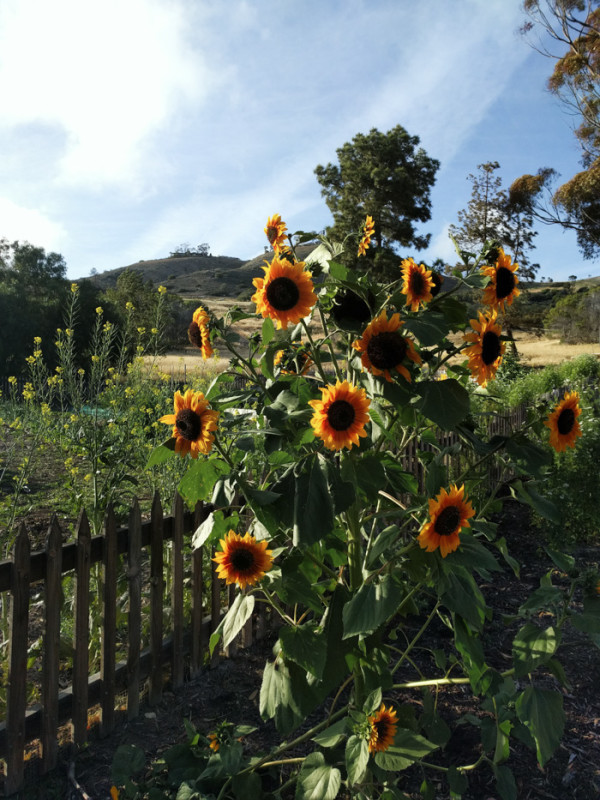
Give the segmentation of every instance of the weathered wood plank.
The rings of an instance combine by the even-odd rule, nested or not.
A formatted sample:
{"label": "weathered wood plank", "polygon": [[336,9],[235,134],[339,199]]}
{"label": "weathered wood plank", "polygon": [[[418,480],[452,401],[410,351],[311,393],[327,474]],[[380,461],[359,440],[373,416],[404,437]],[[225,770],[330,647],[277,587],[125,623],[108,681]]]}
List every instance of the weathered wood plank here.
{"label": "weathered wood plank", "polygon": [[156,705],[162,699],[162,650],[163,628],[163,571],[164,567],[163,546],[163,512],[158,493],[155,493],[151,511],[150,569],[150,648],[152,655],[152,665],[149,678],[149,693],[148,698],[150,705]]}
{"label": "weathered wood plank", "polygon": [[128,563],[129,601],[128,624],[128,658],[127,662],[128,670],[128,702],[127,707],[129,720],[139,715],[140,699],[139,695],[140,687],[141,616],[141,563],[142,529],[140,508],[136,497],[130,511],[129,518],[129,540]]}
{"label": "weathered wood plank", "polygon": [[46,544],[47,563],[45,586],[45,622],[42,682],[42,704],[43,710],[42,733],[42,772],[48,772],[56,766],[58,753],[58,741],[57,737],[58,725],[59,668],[60,658],[60,629],[62,598],[61,568],[62,564],[62,534],[56,516],[52,517]]}
{"label": "weathered wood plank", "polygon": [[81,513],[78,525],[77,540],[77,562],[75,576],[75,609],[74,632],[73,683],[73,718],[72,722],[73,740],[76,746],[83,746],[87,740],[88,685],[89,667],[89,608],[90,572],[90,550],[91,538],[89,522],[84,508]]}
{"label": "weathered wood plank", "polygon": [[[203,591],[204,587],[203,572],[204,547],[199,547],[192,552],[192,616],[191,623],[192,637],[190,670],[192,677],[198,674],[203,666],[205,650],[205,641],[203,635]],[[195,509],[194,518],[194,532],[198,527],[208,517],[209,513],[202,503],[198,502]]]}
{"label": "weathered wood plank", "polygon": [[117,608],[116,604],[117,592],[117,568],[118,564],[117,543],[117,528],[115,514],[111,504],[107,511],[105,522],[105,540],[104,557],[102,573],[103,585],[103,619],[101,661],[100,671],[103,684],[103,688],[101,704],[102,710],[102,721],[100,731],[101,736],[107,736],[113,731],[115,723],[115,682]]}
{"label": "weathered wood plank", "polygon": [[174,520],[173,529],[172,552],[171,599],[172,638],[173,642],[172,673],[171,679],[173,687],[177,688],[183,684],[184,674],[183,633],[184,624],[183,617],[183,542],[184,520],[184,507],[182,497],[177,493],[175,499],[173,513]]}
{"label": "weathered wood plank", "polygon": [[12,596],[10,627],[9,679],[7,693],[7,720],[8,752],[6,760],[6,770],[5,791],[8,796],[17,791],[21,785],[23,778],[23,762],[25,739],[26,683],[28,641],[29,599],[30,577],[30,546],[27,531],[22,526],[15,542],[11,592]]}

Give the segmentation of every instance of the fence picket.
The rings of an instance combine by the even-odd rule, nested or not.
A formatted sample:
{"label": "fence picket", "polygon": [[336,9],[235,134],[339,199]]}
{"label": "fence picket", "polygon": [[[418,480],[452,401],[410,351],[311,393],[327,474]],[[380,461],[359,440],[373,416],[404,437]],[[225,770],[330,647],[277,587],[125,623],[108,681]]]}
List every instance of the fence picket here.
{"label": "fence picket", "polygon": [[129,720],[139,716],[141,628],[141,517],[139,505],[136,497],[130,511],[129,518],[128,578],[129,584],[128,641],[128,658],[127,662],[128,686],[128,695],[127,712]]}
{"label": "fence picket", "polygon": [[151,666],[149,680],[149,705],[155,705],[159,703],[162,697],[162,652],[163,630],[163,512],[157,491],[153,499],[151,514],[150,552],[150,634]]}
{"label": "fence picket", "polygon": [[183,684],[184,674],[183,645],[183,547],[184,509],[182,496],[176,493],[173,512],[172,561],[171,589],[172,639],[173,646],[172,653],[172,671],[171,678],[173,687],[177,688]]}
{"label": "fence picket", "polygon": [[[191,675],[196,676],[203,666],[205,648],[203,618],[203,590],[204,586],[203,573],[203,566],[204,546],[194,550],[192,554],[192,616]],[[194,514],[194,531],[207,518],[209,513],[201,502],[197,503]]]}
{"label": "fence picket", "polygon": [[88,686],[89,666],[89,608],[91,536],[89,522],[84,509],[79,518],[77,537],[77,563],[75,577],[75,609],[74,632],[73,681],[73,718],[72,723],[74,744],[82,747],[87,741]]}
{"label": "fence picket", "polygon": [[6,761],[6,773],[5,790],[7,795],[14,793],[21,785],[23,778],[23,762],[25,738],[26,682],[28,641],[29,598],[30,576],[30,546],[27,531],[22,527],[15,542],[12,581],[12,598],[11,609],[9,678],[7,694],[7,723],[8,757]]}
{"label": "fence picket", "polygon": [[58,753],[58,743],[57,739],[60,647],[60,618],[62,602],[62,534],[55,515],[50,524],[46,545],[45,613],[44,652],[42,676],[42,751],[43,755],[42,772],[48,772],[56,766]]}
{"label": "fence picket", "polygon": [[109,504],[105,522],[104,554],[102,574],[103,586],[103,620],[101,662],[102,696],[101,700],[102,714],[102,719],[100,732],[102,736],[107,736],[113,731],[115,723],[115,680],[117,609],[116,605],[118,556],[117,549],[117,526],[113,507]]}

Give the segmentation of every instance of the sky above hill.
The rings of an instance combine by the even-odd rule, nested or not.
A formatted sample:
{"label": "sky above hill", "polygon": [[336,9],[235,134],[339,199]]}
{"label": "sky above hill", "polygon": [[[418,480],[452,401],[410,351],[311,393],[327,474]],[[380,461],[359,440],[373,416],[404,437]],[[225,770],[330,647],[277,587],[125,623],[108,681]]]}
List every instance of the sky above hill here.
{"label": "sky above hill", "polygon": [[[407,254],[421,260],[456,260],[446,231],[469,201],[472,186],[466,177],[482,162],[499,161],[505,186],[524,173],[552,165],[565,179],[581,169],[572,120],[544,87],[553,63],[534,51],[517,32],[524,19],[519,0],[233,0],[1,0],[0,17],[0,237],[23,240],[64,254],[70,279],[166,255],[182,243],[209,243],[212,254],[251,258],[264,251],[266,217],[279,212],[291,230],[321,230],[332,221],[313,171],[316,165],[336,162],[336,148],[375,127],[384,133],[400,123],[441,165],[432,194],[432,219],[418,229],[432,234],[429,250]],[[541,225],[533,258],[542,265],[538,275],[556,280],[600,274],[600,263],[582,260],[572,233]]]}

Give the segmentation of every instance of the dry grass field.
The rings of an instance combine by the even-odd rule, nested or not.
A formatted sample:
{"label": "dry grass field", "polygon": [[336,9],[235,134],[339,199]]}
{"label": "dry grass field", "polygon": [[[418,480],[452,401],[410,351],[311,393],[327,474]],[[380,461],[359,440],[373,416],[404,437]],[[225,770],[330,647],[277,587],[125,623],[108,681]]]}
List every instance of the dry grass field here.
{"label": "dry grass field", "polygon": [[[527,366],[540,367],[560,363],[586,353],[596,355],[600,358],[600,343],[593,343],[572,345],[561,343],[559,339],[540,336],[524,331],[515,331],[516,345],[523,364]],[[226,368],[228,363],[227,352],[224,346],[217,341],[214,346],[218,356],[205,362],[193,347],[185,347],[161,357],[158,361],[159,366],[164,371],[184,378],[193,374],[199,377],[210,377]],[[229,298],[215,297],[207,297],[197,300],[217,317],[223,317],[233,305],[238,305],[245,311],[252,314],[256,308],[252,302],[237,303]],[[239,322],[233,327],[244,340],[253,333],[259,330],[263,319],[258,316]]]}

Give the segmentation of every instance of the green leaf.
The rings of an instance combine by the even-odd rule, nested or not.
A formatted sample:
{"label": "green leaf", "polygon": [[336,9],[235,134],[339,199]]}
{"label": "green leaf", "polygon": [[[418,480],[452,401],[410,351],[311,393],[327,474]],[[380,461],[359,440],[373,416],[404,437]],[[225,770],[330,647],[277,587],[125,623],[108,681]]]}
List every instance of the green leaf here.
{"label": "green leaf", "polygon": [[515,707],[519,720],[527,727],[534,739],[539,763],[543,767],[553,754],[560,741],[564,728],[565,718],[562,695],[557,692],[540,689],[530,686],[518,696]]}
{"label": "green leaf", "polygon": [[293,661],[320,680],[326,661],[327,651],[327,644],[322,634],[319,634],[313,625],[306,625],[302,626],[285,626],[280,629],[280,639],[284,653]]}
{"label": "green leaf", "polygon": [[338,769],[326,763],[323,754],[319,752],[313,752],[304,761],[298,777],[296,796],[296,800],[335,800],[341,785],[341,775]]}
{"label": "green leaf", "polygon": [[319,746],[328,748],[337,746],[346,734],[346,727],[347,721],[345,717],[330,726],[325,730],[313,737],[313,741],[319,745]]}
{"label": "green leaf", "polygon": [[267,662],[264,669],[260,693],[259,705],[260,713],[264,720],[274,718],[278,730],[284,733],[291,731],[303,718],[302,712],[292,696],[291,683],[289,671],[281,659],[275,662]]}
{"label": "green leaf", "polygon": [[372,455],[366,455],[355,460],[353,465],[354,467],[355,478],[359,488],[368,500],[377,500],[379,490],[383,489],[386,483],[386,475],[380,459]]}
{"label": "green leaf", "polygon": [[179,484],[178,490],[184,500],[188,505],[193,506],[200,500],[207,501],[210,497],[217,479],[230,471],[229,465],[223,460],[216,458],[205,459],[201,457],[191,463]]}
{"label": "green leaf", "polygon": [[517,800],[518,797],[516,784],[512,770],[506,766],[493,766],[497,788],[502,800]]}
{"label": "green leaf", "polygon": [[[595,634],[600,634],[600,598],[596,597],[584,597],[583,612],[578,614],[573,614],[570,619],[575,628],[592,636]],[[592,640],[597,643],[595,639]]]}
{"label": "green leaf", "polygon": [[519,433],[507,439],[505,446],[506,451],[516,462],[524,467],[526,474],[541,477],[545,468],[551,463],[551,456],[547,448],[545,448],[533,442],[522,433]]}
{"label": "green leaf", "polygon": [[354,635],[371,633],[395,614],[405,594],[403,587],[395,581],[391,574],[386,574],[378,581],[363,584],[352,598],[344,607],[343,613],[344,631],[343,639],[346,639]]}
{"label": "green leaf", "polygon": [[557,524],[561,522],[559,511],[555,504],[535,491],[529,482],[526,490],[521,481],[515,481],[512,485],[516,490],[522,502],[529,504],[539,515],[546,519]]}
{"label": "green leaf", "polygon": [[134,775],[144,769],[145,763],[145,752],[139,747],[132,744],[126,744],[118,747],[114,755],[111,767],[111,774],[113,781],[117,784],[123,784]]}
{"label": "green leaf", "polygon": [[158,465],[165,462],[175,455],[175,448],[176,438],[172,437],[160,445],[154,448],[149,457],[145,467],[146,469],[150,467]]}
{"label": "green leaf", "polygon": [[461,797],[468,789],[468,779],[464,772],[459,771],[456,767],[452,766],[448,767],[447,777],[450,790],[453,797]]}
{"label": "green leaf", "polygon": [[238,518],[237,514],[229,517],[225,517],[222,511],[210,512],[208,517],[203,521],[193,534],[192,541],[192,548],[196,549],[208,542],[212,543],[225,536],[228,531],[237,527]]}
{"label": "green leaf", "polygon": [[334,279],[338,280],[343,281],[347,280],[349,272],[347,268],[338,262],[330,261],[329,264],[329,273]]}
{"label": "green leaf", "polygon": [[558,645],[557,633],[553,627],[542,629],[528,621],[518,632],[513,641],[513,656],[516,676],[520,677],[524,676],[549,660],[555,652]]}
{"label": "green leaf", "polygon": [[452,555],[453,563],[460,565],[470,570],[478,573],[487,579],[492,572],[500,572],[502,569],[493,554],[482,544],[480,540],[473,536],[461,531],[460,538],[460,547]]}
{"label": "green leaf", "polygon": [[348,784],[351,786],[361,781],[365,773],[369,759],[369,751],[367,741],[363,738],[356,735],[350,736],[346,744],[345,755],[345,760],[348,779]]}
{"label": "green leaf", "polygon": [[327,481],[327,476],[321,461],[316,455],[306,460],[301,473],[295,477],[295,487],[293,527],[293,542],[295,546],[313,544],[326,536],[333,530],[334,522],[333,503]]}
{"label": "green leaf", "polygon": [[442,381],[423,381],[415,385],[415,389],[421,397],[416,406],[425,416],[444,430],[452,430],[464,419],[469,410],[469,395],[466,389],[455,379],[449,379]]}
{"label": "green leaf", "polygon": [[227,647],[239,633],[253,612],[255,603],[255,596],[250,594],[238,594],[222,622],[223,640],[223,646]]}
{"label": "green leaf", "polygon": [[232,782],[232,787],[237,800],[261,800],[263,797],[262,786],[262,782],[259,776],[256,772],[252,772],[244,774],[239,774],[234,776]]}
{"label": "green leaf", "polygon": [[457,565],[455,568],[448,567],[448,571],[442,574],[439,581],[438,588],[442,602],[451,610],[456,612],[480,631],[484,621],[487,607],[485,601],[472,576],[466,569]]}
{"label": "green leaf", "polygon": [[558,551],[550,547],[545,547],[546,551],[554,563],[560,570],[568,575],[570,575],[575,566],[575,561],[574,557],[560,551]]}
{"label": "green leaf", "polygon": [[444,315],[436,312],[428,311],[422,313],[419,317],[411,318],[404,323],[404,328],[414,335],[421,345],[428,347],[440,344],[445,338],[449,332],[449,327]]}
{"label": "green leaf", "polygon": [[379,533],[372,545],[368,555],[367,568],[373,568],[380,556],[384,555],[385,560],[386,551],[391,550],[398,541],[399,535],[399,529],[397,525],[392,525],[387,527]]}
{"label": "green leaf", "polygon": [[426,757],[439,747],[413,731],[403,729],[399,729],[396,734],[394,742],[387,750],[376,754],[375,763],[383,769],[395,771],[405,769],[417,760]]}
{"label": "green leaf", "polygon": [[266,317],[262,324],[262,343],[265,348],[272,340],[275,334],[275,327],[273,322],[270,317]]}

